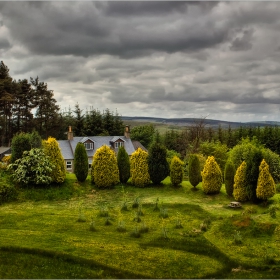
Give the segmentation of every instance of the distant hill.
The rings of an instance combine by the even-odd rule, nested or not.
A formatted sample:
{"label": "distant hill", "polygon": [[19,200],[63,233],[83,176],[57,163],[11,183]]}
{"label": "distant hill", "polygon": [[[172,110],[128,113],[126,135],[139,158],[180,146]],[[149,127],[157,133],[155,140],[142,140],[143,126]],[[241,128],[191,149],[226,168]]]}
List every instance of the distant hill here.
{"label": "distant hill", "polygon": [[[129,121],[145,123],[150,123],[163,124],[177,126],[190,126],[194,124],[196,122],[198,122],[202,119],[196,118],[167,118],[145,117],[133,117],[123,116],[121,117],[123,121]],[[207,127],[218,128],[220,124],[222,128],[226,128],[230,125],[232,129],[237,128],[241,126],[248,127],[256,127],[260,126],[260,127],[280,125],[280,122],[274,121],[267,121],[245,122],[232,122],[217,120],[208,119],[204,119],[204,123],[205,123]]]}

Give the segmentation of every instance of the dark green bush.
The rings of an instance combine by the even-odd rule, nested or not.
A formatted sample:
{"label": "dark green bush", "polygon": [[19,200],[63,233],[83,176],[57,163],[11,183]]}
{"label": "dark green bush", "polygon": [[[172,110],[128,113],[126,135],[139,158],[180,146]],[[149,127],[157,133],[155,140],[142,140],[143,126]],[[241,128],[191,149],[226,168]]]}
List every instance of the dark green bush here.
{"label": "dark green bush", "polygon": [[1,179],[0,182],[0,204],[10,201],[16,198],[17,194],[16,188],[15,187],[10,185],[6,182],[3,182]]}
{"label": "dark green bush", "polygon": [[201,176],[200,163],[198,156],[195,154],[191,154],[189,157],[188,169],[189,180],[192,186],[195,187],[198,185],[201,180]]}
{"label": "dark green bush", "polygon": [[151,144],[148,155],[148,165],[150,178],[153,183],[154,184],[158,185],[162,181],[169,175],[169,165],[166,158],[167,157],[167,153],[166,148],[161,144],[155,142]]}
{"label": "dark green bush", "polygon": [[235,171],[236,173],[235,167],[232,161],[230,160],[228,160],[225,166],[224,177],[225,186],[227,194],[230,196],[232,196],[233,192],[234,181]]}
{"label": "dark green bush", "polygon": [[121,183],[126,183],[130,177],[130,165],[129,156],[124,147],[120,147],[118,151],[117,158],[118,167],[119,171],[119,178]]}
{"label": "dark green bush", "polygon": [[78,143],[75,149],[74,158],[74,172],[78,181],[80,182],[84,182],[86,179],[88,175],[88,157],[86,152],[85,147],[83,143]]}

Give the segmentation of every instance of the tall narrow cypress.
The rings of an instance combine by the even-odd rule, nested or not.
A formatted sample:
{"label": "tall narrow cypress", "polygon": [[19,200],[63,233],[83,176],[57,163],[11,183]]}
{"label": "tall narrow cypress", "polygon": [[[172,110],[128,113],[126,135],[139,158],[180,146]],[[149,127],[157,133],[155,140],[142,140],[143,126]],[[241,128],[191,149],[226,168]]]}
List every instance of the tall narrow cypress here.
{"label": "tall narrow cypress", "polygon": [[157,185],[169,175],[169,165],[167,161],[167,153],[166,149],[162,144],[155,142],[151,144],[148,155],[148,162],[149,172],[150,178],[153,183]]}
{"label": "tall narrow cypress", "polygon": [[117,161],[119,170],[119,174],[120,182],[122,183],[126,183],[130,177],[130,163],[128,154],[125,149],[124,147],[120,147],[118,151],[117,157]]}
{"label": "tall narrow cypress", "polygon": [[88,157],[86,152],[85,147],[83,143],[78,143],[75,149],[74,158],[74,172],[78,181],[80,182],[84,182],[86,180],[88,173]]}
{"label": "tall narrow cypress", "polygon": [[195,154],[191,154],[189,158],[188,169],[189,180],[191,184],[194,188],[198,185],[201,180],[201,176],[200,163],[198,156]]}

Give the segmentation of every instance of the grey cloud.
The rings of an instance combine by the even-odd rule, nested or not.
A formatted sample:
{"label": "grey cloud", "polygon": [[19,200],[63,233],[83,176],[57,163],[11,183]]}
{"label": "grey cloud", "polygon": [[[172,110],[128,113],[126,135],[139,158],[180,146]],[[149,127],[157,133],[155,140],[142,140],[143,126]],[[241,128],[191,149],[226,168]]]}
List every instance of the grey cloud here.
{"label": "grey cloud", "polygon": [[[134,10],[140,8],[140,12],[156,10],[159,16],[155,18],[151,17],[147,19],[144,15],[140,20],[136,18],[130,19],[123,17],[117,19],[106,15],[98,6],[103,4],[94,4],[87,2],[70,2],[66,5],[62,2],[46,2],[42,5],[31,4],[19,2],[16,6],[6,2],[1,9],[7,26],[14,37],[30,49],[30,51],[39,54],[71,54],[85,57],[97,54],[110,54],[128,58],[149,55],[156,51],[172,53],[180,51],[195,52],[200,49],[211,48],[227,40],[228,32],[227,28],[217,28],[213,22],[209,20],[205,22],[197,19],[194,14],[189,14],[181,8],[191,3],[186,2],[115,2],[105,3],[114,10],[122,11],[124,5]],[[170,9],[167,7],[173,7],[174,13],[164,14]],[[203,13],[199,7],[194,13]],[[188,22],[195,20],[191,28]],[[22,26],[20,22],[26,22]],[[201,3],[201,7],[206,6]]]}
{"label": "grey cloud", "polygon": [[140,16],[147,15],[154,16],[172,13],[172,12],[176,12],[183,13],[187,11],[187,6],[194,3],[181,1],[171,2],[157,2],[139,1],[135,2],[123,1],[119,1],[117,2],[109,2],[99,3],[96,5],[104,11],[106,15],[121,16],[135,16],[139,15]]}
{"label": "grey cloud", "polygon": [[280,101],[278,74],[280,69],[279,55],[280,37],[279,15],[280,3],[274,2],[199,2],[135,2],[48,2],[0,2],[0,21],[3,20],[1,40],[6,39],[11,46],[6,49],[0,49],[0,55],[8,66],[12,77],[20,79],[39,76],[40,80],[47,82],[63,108],[78,102],[84,107],[92,106],[101,110],[107,107],[113,110],[117,107],[122,115],[144,115],[168,117],[198,116],[210,114],[209,118],[242,120],[255,119],[276,118]]}
{"label": "grey cloud", "polygon": [[10,42],[6,39],[4,38],[0,38],[0,49],[7,49],[11,47],[11,46]]}
{"label": "grey cloud", "polygon": [[231,50],[236,51],[247,51],[251,49],[253,45],[252,42],[254,30],[252,29],[248,29],[250,30],[244,30],[242,33],[241,37],[238,37],[233,40],[231,45],[230,48]]}

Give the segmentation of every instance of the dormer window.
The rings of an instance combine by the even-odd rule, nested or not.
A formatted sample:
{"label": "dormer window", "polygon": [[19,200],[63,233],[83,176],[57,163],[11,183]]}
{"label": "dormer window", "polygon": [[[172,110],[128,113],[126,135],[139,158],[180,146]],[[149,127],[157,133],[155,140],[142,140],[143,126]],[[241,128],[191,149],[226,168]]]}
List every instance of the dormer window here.
{"label": "dormer window", "polygon": [[85,149],[88,150],[93,150],[93,143],[91,142],[86,142],[88,143],[84,143]]}
{"label": "dormer window", "polygon": [[114,145],[115,143],[115,148],[123,147],[124,145],[124,143],[122,142],[115,142]]}

